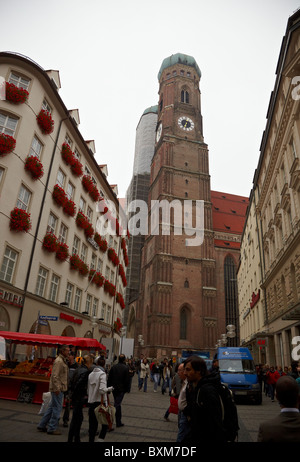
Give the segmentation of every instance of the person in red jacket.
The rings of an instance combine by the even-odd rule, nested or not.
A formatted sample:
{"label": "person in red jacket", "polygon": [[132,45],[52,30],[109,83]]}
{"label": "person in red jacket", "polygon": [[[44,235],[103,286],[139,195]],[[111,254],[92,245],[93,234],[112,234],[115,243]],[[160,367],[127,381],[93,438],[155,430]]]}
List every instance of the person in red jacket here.
{"label": "person in red jacket", "polygon": [[276,370],[275,370],[274,366],[271,366],[269,372],[268,370],[266,374],[267,378],[268,389],[272,402],[276,401],[274,399],[275,393],[276,383],[280,376],[279,372]]}

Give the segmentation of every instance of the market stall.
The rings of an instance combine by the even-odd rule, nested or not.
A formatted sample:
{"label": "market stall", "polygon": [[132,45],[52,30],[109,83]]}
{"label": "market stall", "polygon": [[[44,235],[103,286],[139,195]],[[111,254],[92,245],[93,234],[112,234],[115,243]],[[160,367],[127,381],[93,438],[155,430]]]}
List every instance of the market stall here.
{"label": "market stall", "polygon": [[[55,357],[49,357],[45,358],[31,359],[20,362],[12,360],[4,360],[0,361],[0,398],[36,403],[42,403],[42,393],[49,391],[49,382],[53,364]],[[98,354],[105,352],[106,347],[100,343],[96,339],[88,338],[72,337],[22,333],[18,332],[10,332],[0,331],[0,337],[4,338],[7,343],[30,345],[33,347],[39,346],[52,347],[57,348],[62,345],[69,345],[76,350],[92,350]]]}

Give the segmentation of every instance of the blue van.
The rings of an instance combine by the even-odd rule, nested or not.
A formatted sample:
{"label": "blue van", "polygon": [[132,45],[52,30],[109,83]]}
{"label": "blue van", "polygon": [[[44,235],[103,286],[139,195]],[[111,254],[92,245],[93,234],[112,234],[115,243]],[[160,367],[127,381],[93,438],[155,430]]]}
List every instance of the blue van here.
{"label": "blue van", "polygon": [[226,384],[233,393],[236,398],[248,398],[252,400],[257,404],[262,404],[262,394],[261,389],[256,372],[255,365],[251,354],[248,348],[242,347],[219,347],[214,357],[219,360],[219,370],[221,377],[221,381]]}

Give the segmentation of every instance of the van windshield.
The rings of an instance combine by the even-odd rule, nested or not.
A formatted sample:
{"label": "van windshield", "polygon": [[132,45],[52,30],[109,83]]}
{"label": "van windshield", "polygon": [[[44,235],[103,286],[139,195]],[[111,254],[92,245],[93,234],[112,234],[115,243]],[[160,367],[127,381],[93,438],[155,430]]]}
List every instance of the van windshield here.
{"label": "van windshield", "polygon": [[219,372],[234,373],[256,373],[255,366],[253,360],[245,359],[220,359],[219,362]]}

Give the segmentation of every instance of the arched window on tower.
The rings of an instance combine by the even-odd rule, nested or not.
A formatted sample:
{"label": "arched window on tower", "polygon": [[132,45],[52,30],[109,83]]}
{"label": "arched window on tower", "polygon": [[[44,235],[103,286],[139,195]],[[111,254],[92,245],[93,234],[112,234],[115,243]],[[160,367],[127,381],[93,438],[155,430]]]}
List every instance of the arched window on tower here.
{"label": "arched window on tower", "polygon": [[185,307],[183,307],[180,312],[180,339],[187,339],[187,311]]}
{"label": "arched window on tower", "polygon": [[189,104],[189,95],[188,91],[184,90],[182,90],[181,93],[181,102],[184,103]]}
{"label": "arched window on tower", "polygon": [[237,279],[236,270],[236,266],[234,260],[231,256],[226,256],[224,264],[224,277],[225,297],[225,301],[226,325],[235,325],[236,338],[228,338],[228,346],[239,346],[239,327],[238,304]]}

